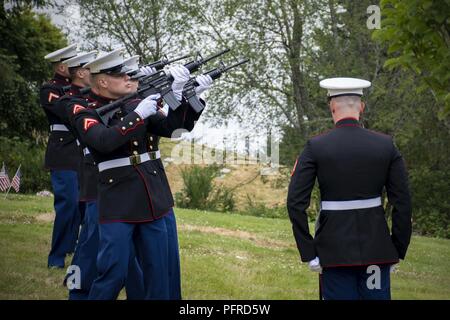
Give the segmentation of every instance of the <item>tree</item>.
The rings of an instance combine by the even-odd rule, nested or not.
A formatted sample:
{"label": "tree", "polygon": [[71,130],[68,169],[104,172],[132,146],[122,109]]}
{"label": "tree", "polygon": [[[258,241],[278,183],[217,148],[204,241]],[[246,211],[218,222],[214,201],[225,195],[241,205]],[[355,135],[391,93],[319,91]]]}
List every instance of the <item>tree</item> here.
{"label": "tree", "polygon": [[305,69],[306,64],[305,47],[312,45],[306,34],[306,25],[317,16],[313,14],[316,5],[309,1],[295,0],[291,1],[241,0],[230,0],[226,1],[215,1],[211,6],[210,1],[202,1],[181,4],[184,19],[195,19],[196,30],[191,35],[197,43],[212,48],[230,47],[233,51],[225,62],[236,61],[241,55],[250,59],[250,64],[226,76],[213,90],[211,95],[214,99],[208,111],[209,118],[214,121],[220,123],[230,115],[242,120],[251,119],[252,124],[274,127],[287,123],[303,135],[302,130],[306,117],[313,118],[316,114],[314,106],[310,99],[308,84],[310,78]]}
{"label": "tree", "polygon": [[374,33],[374,38],[388,43],[390,59],[385,62],[385,66],[390,68],[401,67],[414,71],[421,79],[422,85],[418,90],[430,89],[437,102],[442,106],[438,111],[441,118],[450,114],[450,21],[448,13],[450,12],[450,1],[416,0],[382,0],[381,4],[383,17],[382,28]]}
{"label": "tree", "polygon": [[33,12],[31,5],[25,1],[6,10],[4,5],[0,9],[0,68],[1,72],[0,77],[2,84],[0,88],[0,112],[3,116],[0,120],[0,135],[5,136],[18,136],[23,138],[34,139],[40,137],[42,133],[47,131],[47,122],[43,111],[38,102],[38,93],[40,85],[51,77],[52,70],[50,64],[42,58],[47,54],[68,44],[60,30],[53,26],[47,17]]}
{"label": "tree", "polygon": [[[129,55],[140,55],[143,62],[149,62],[158,60],[165,54],[170,57],[182,54],[187,54],[183,50],[189,51],[189,40],[184,37],[190,26],[189,20],[182,20],[177,18],[177,10],[176,1],[146,0],[109,1],[78,0],[74,2],[79,6],[81,21],[81,32],[80,37],[85,41],[87,46],[92,48],[109,51],[114,47],[121,46],[125,47]],[[74,1],[66,1],[62,8]]]}
{"label": "tree", "polygon": [[332,126],[326,99],[326,91],[319,87],[319,81],[325,77],[344,76],[363,78],[371,81],[372,85],[364,98],[366,105],[364,120],[366,128],[376,121],[379,106],[387,107],[392,106],[389,82],[401,76],[400,72],[382,69],[387,56],[387,46],[371,39],[372,31],[367,28],[367,9],[371,1],[346,1],[324,0],[319,1],[297,0],[290,1],[276,0],[261,0],[255,1],[229,0],[215,2],[211,6],[202,1],[183,5],[184,18],[193,17],[195,29],[191,36],[198,43],[203,43],[210,47],[229,47],[234,50],[230,60],[236,60],[241,54],[251,59],[250,65],[226,76],[212,91],[207,116],[216,123],[223,123],[231,116],[235,116],[240,120],[261,127],[272,127],[281,131],[283,140],[279,150],[282,163],[291,165],[307,138]]}

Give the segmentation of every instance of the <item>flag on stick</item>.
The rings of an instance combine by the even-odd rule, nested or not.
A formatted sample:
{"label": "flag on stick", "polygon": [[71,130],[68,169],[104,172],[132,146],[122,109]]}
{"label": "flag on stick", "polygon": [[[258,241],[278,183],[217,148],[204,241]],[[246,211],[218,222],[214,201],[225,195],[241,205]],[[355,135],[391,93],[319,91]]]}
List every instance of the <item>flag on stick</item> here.
{"label": "flag on stick", "polygon": [[13,178],[11,182],[11,185],[16,192],[16,193],[19,192],[20,188],[21,177],[21,173],[20,169],[21,165],[19,165],[19,167],[16,172],[16,173]]}
{"label": "flag on stick", "polygon": [[7,190],[10,186],[10,182],[8,174],[7,174],[4,162],[3,163],[0,173],[0,190],[3,192]]}

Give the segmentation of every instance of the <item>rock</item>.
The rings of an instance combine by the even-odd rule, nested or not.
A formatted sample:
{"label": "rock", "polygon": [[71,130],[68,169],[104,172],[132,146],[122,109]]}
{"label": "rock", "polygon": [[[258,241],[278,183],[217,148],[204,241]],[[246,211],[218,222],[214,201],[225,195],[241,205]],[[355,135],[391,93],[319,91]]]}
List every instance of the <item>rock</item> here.
{"label": "rock", "polygon": [[277,168],[265,167],[266,168],[261,168],[260,171],[260,175],[264,176],[269,175],[278,175],[279,173],[278,169]]}
{"label": "rock", "polygon": [[42,190],[44,191],[37,192],[36,195],[36,196],[45,197],[52,197],[53,195],[50,191],[46,190]]}
{"label": "rock", "polygon": [[225,174],[232,172],[231,171],[231,170],[227,168],[224,168],[220,170],[220,173]]}

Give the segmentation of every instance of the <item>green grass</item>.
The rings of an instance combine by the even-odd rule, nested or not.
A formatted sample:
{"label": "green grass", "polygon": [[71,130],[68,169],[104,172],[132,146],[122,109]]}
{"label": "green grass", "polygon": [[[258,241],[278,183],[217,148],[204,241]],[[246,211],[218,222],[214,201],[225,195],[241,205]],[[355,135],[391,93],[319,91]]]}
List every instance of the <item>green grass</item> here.
{"label": "green grass", "polygon": [[[232,214],[176,209],[180,244],[183,298],[188,299],[318,299],[318,281],[317,274],[310,272],[305,265],[300,263],[298,253],[295,246],[290,224],[288,220],[262,218]],[[6,200],[0,199],[0,299],[67,299],[67,289],[61,285],[65,270],[50,270],[46,268],[47,255],[50,246],[52,223],[39,218],[44,214],[53,211],[51,198],[42,198],[24,195],[12,195]],[[392,275],[392,299],[450,299],[450,240],[414,236],[406,260],[401,263],[398,271]]]}

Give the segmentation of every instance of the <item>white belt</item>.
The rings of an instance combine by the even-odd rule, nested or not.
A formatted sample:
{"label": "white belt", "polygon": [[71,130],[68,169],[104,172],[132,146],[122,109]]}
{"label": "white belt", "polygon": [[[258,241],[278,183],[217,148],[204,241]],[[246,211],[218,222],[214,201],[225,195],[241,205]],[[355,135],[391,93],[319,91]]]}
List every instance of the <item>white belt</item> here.
{"label": "white belt", "polygon": [[50,131],[69,131],[69,130],[65,125],[61,124],[52,124],[54,125],[50,125]]}
{"label": "white belt", "polygon": [[90,154],[90,152],[88,148],[86,146],[83,150],[83,154],[86,156],[86,155]]}
{"label": "white belt", "polygon": [[136,165],[151,160],[155,160],[160,158],[160,152],[159,150],[157,151],[149,152],[137,155],[134,155],[129,157],[116,159],[102,162],[98,164],[99,172],[109,169],[126,166],[132,165]]}
{"label": "white belt", "polygon": [[322,201],[321,204],[321,210],[345,210],[360,209],[376,207],[381,205],[381,197],[378,197],[374,198],[361,200],[339,201]]}

